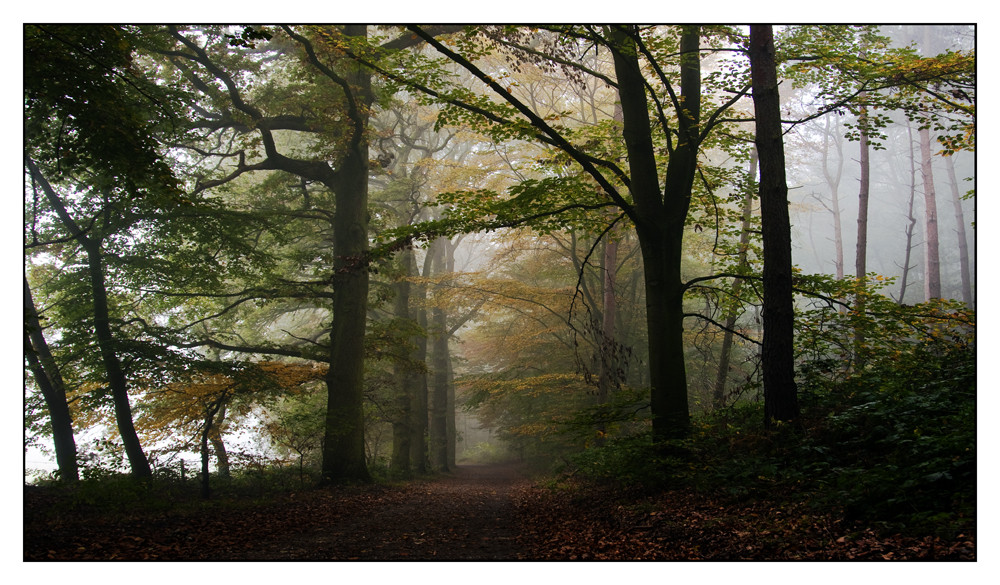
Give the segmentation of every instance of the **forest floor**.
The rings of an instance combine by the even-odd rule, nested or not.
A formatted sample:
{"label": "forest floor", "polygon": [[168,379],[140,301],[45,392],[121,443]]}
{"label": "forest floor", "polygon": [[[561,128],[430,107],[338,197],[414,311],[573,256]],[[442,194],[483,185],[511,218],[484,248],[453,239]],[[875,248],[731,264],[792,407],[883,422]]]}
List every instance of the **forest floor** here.
{"label": "forest floor", "polygon": [[402,484],[314,489],[263,499],[189,502],[171,509],[110,512],[78,503],[71,506],[47,488],[24,487],[24,560],[209,560],[218,561],[277,560],[905,560],[976,560],[974,538],[965,534],[945,540],[934,536],[879,535],[872,529],[846,525],[833,516],[817,515],[800,506],[753,501],[740,503],[716,501],[699,494],[673,491],[650,495],[603,488],[570,487],[548,488],[537,485],[514,465],[462,466],[452,473]]}

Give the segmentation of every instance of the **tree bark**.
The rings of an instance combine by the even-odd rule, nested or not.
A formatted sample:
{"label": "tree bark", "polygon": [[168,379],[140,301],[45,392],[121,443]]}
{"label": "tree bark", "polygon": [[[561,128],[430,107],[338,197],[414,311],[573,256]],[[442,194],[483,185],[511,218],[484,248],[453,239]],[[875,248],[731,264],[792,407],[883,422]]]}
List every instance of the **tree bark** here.
{"label": "tree bark", "polygon": [[829,143],[832,131],[829,126],[832,114],[825,116],[826,124],[824,131],[823,160],[822,164],[824,176],[831,193],[831,203],[830,210],[832,214],[834,223],[835,261],[835,268],[836,278],[841,281],[844,277],[844,265],[843,242],[840,206],[839,201],[839,185],[841,181],[843,167],[844,163],[840,140],[837,140],[837,151],[839,155],[836,171],[832,173],[829,168]]}
{"label": "tree bark", "polygon": [[926,243],[925,266],[925,300],[941,298],[941,288],[938,227],[936,199],[932,165],[932,154],[930,146],[930,131],[926,127],[919,130],[921,157],[921,172],[924,189],[925,211],[925,237]]}
{"label": "tree bark", "polygon": [[25,276],[23,297],[25,322],[24,351],[30,369],[43,396],[49,413],[54,445],[60,480],[66,482],[76,482],[79,478],[76,444],[72,424],[72,420],[66,396],[64,381],[45,338],[33,300],[29,284]]}
{"label": "tree bark", "polygon": [[[858,119],[860,134],[859,156],[860,172],[859,205],[857,224],[857,235],[855,273],[859,286],[864,287],[866,282],[867,267],[866,263],[867,251],[867,240],[868,214],[870,190],[870,158],[869,137],[867,125],[867,108],[862,105]],[[855,359],[857,367],[862,367],[864,363],[864,357],[865,335],[863,326],[855,327]],[[856,299],[855,310],[859,315],[863,315],[865,311],[864,297],[862,293]]]}
{"label": "tree bark", "polygon": [[[729,371],[732,349],[733,333],[739,313],[739,308],[735,304],[727,312],[719,365],[713,396],[714,408],[721,408],[725,402],[725,389]],[[738,265],[741,270],[748,266],[747,258],[753,203],[753,193],[755,192],[758,161],[757,149],[754,145],[751,151],[748,173],[749,183],[744,199],[744,203],[742,211],[742,224],[738,257]],[[735,278],[733,284],[733,297],[738,299],[742,288],[743,279]]]}
{"label": "tree bark", "polygon": [[765,425],[796,420],[800,416],[794,374],[794,320],[792,280],[791,238],[780,113],[780,105],[772,27],[768,25],[752,25],[750,29],[750,56],[757,145],[761,176],[760,190],[764,262],[763,275],[763,341],[762,354],[765,409]]}
{"label": "tree bark", "polygon": [[898,304],[904,304],[908,283],[911,255],[913,248],[913,238],[916,221],[914,214],[914,208],[916,189],[916,157],[913,146],[912,128],[908,121],[907,125],[909,149],[910,153],[910,192],[908,204],[907,224],[905,229],[906,241],[904,260],[900,282],[900,290]]}
{"label": "tree bark", "polygon": [[[431,374],[429,444],[431,465],[434,470],[448,471],[447,456],[447,412],[448,380],[448,340],[447,313],[441,306],[434,306],[431,310],[430,334],[431,338],[430,367]],[[435,276],[446,275],[447,263],[447,253],[450,243],[446,237],[436,239],[430,252],[434,256]]]}
{"label": "tree bark", "polygon": [[[427,472],[428,452],[428,441],[429,395],[428,374],[425,370],[415,381],[416,385],[412,388],[411,417],[411,464],[415,473],[421,474]],[[425,334],[420,336],[417,340],[417,347],[414,359],[422,363],[427,363],[428,351],[428,321],[426,305],[427,287],[422,283],[414,287],[413,292],[418,306],[417,315],[417,324]],[[431,275],[433,255],[429,249],[424,258],[421,274],[425,279]]]}
{"label": "tree bark", "polygon": [[[938,227],[936,199],[936,191],[934,186],[930,132],[929,128],[925,127],[919,130],[921,157],[921,171],[924,189],[925,209],[925,238],[926,242],[925,265],[925,300],[941,298],[941,288]],[[926,56],[933,54],[931,47],[930,27],[923,26],[923,51]]]}
{"label": "tree bark", "polygon": [[[330,366],[326,379],[328,394],[321,483],[325,484],[347,481],[371,482],[366,463],[363,410],[364,394],[364,342],[366,326],[369,277],[366,261],[368,249],[368,178],[369,164],[368,141],[365,133],[368,123],[368,110],[373,100],[370,72],[358,63],[345,63],[345,76],[357,106],[349,110],[354,129],[350,145],[330,185],[334,191],[336,211],[333,223],[334,235],[333,320],[330,338]],[[347,25],[344,30],[346,36],[363,37],[367,35],[367,25]]]}
{"label": "tree bark", "polygon": [[[604,250],[602,256],[602,270],[603,274],[602,287],[602,317],[600,329],[598,387],[597,400],[599,405],[607,404],[612,390],[616,384],[618,365],[618,355],[615,339],[615,326],[617,310],[615,291],[618,249],[618,244],[609,234],[604,244]],[[597,426],[599,445],[602,441],[607,430],[605,422],[600,421]]]}
{"label": "tree bark", "polygon": [[226,403],[224,402],[216,416],[209,439],[212,445],[212,449],[216,457],[218,473],[220,477],[228,478],[231,476],[230,467],[230,463],[227,450],[222,435],[222,426],[225,420],[226,412]]}
{"label": "tree bark", "polygon": [[[394,380],[396,385],[392,425],[393,431],[393,445],[389,468],[398,475],[407,476],[411,473],[410,461],[411,439],[411,406],[412,398],[410,391],[412,385],[409,381],[413,375],[413,365],[400,358],[394,365]],[[413,250],[408,248],[399,253],[400,269],[400,279],[395,283],[396,296],[394,302],[394,317],[401,322],[410,322],[410,293],[411,285],[408,279],[412,274],[413,258]],[[404,357],[410,358],[413,351],[407,350]],[[405,341],[411,343],[415,342],[412,338]]]}
{"label": "tree bark", "polygon": [[86,235],[69,214],[61,200],[33,161],[26,159],[26,163],[35,179],[42,187],[44,193],[65,227],[84,249],[87,255],[92,297],[95,335],[111,392],[117,425],[133,475],[143,478],[152,476],[152,471],[145,455],[134,427],[131,407],[127,391],[127,381],[116,351],[116,342],[110,328],[110,319],[100,240],[96,240]]}
{"label": "tree bark", "polygon": [[635,205],[625,209],[635,224],[643,259],[646,295],[652,429],[654,442],[685,437],[690,429],[683,333],[683,285],[680,274],[684,229],[697,162],[701,87],[700,79],[699,30],[698,26],[683,26],[681,36],[681,88],[678,107],[678,139],[667,165],[664,188],[661,193],[652,140],[644,78],[640,69],[634,40],[620,28],[613,29],[613,39],[619,48],[613,55],[623,119],[623,136],[627,151],[631,185],[630,190]]}
{"label": "tree bark", "polygon": [[956,220],[956,233],[958,241],[963,302],[970,308],[974,308],[975,300],[972,289],[970,262],[964,215],[960,193],[952,156],[946,156],[945,161],[951,189],[953,207]]}

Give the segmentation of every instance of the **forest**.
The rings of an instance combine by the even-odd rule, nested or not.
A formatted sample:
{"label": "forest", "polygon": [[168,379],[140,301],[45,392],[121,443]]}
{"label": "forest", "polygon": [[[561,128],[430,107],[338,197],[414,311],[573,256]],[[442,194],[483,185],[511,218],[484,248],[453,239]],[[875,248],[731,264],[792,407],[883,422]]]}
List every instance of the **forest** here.
{"label": "forest", "polygon": [[106,560],[977,560],[976,239],[976,27],[972,25],[197,25],[25,24],[23,30],[24,561]]}

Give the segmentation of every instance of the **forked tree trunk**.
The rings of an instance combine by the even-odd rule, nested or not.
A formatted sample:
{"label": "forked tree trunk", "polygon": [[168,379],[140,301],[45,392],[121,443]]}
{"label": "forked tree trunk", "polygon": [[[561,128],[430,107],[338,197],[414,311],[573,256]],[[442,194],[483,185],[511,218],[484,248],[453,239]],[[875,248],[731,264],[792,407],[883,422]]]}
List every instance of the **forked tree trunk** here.
{"label": "forked tree trunk", "polygon": [[620,49],[613,56],[623,117],[623,137],[629,157],[630,191],[635,204],[625,210],[635,226],[642,253],[646,292],[652,434],[655,441],[686,437],[690,429],[683,330],[683,304],[684,284],[681,279],[682,242],[697,162],[701,91],[700,68],[700,32],[698,26],[682,26],[680,43],[680,110],[678,114],[678,140],[668,161],[662,191],[651,136],[650,117],[643,74],[640,68],[634,41],[623,29],[613,29],[613,40]]}
{"label": "forked tree trunk", "polygon": [[219,477],[229,478],[231,476],[229,456],[222,436],[222,427],[225,420],[226,412],[226,403],[223,403],[217,415],[212,427],[212,431],[209,436],[209,440],[216,458]]}

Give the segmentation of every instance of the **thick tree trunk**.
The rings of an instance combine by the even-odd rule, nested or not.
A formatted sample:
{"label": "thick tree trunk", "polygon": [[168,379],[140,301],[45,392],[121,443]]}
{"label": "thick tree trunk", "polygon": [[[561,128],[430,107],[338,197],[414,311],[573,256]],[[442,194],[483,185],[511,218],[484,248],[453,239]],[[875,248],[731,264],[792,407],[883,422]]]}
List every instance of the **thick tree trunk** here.
{"label": "thick tree trunk", "polygon": [[[334,274],[332,280],[334,295],[333,320],[330,338],[330,366],[326,379],[328,394],[321,483],[371,480],[366,464],[363,411],[364,391],[364,342],[366,326],[369,277],[366,262],[368,247],[368,141],[364,134],[368,119],[368,106],[372,101],[370,73],[358,64],[350,63],[346,76],[359,108],[352,114],[355,134],[333,182],[336,210],[334,221]],[[366,36],[366,25],[350,25],[344,29],[347,36]]]}
{"label": "thick tree trunk", "polygon": [[765,406],[765,424],[769,426],[778,421],[786,422],[798,419],[799,411],[794,374],[794,320],[792,278],[791,238],[780,114],[780,100],[777,79],[772,27],[768,25],[753,25],[750,29],[749,53],[751,66],[753,98],[755,110],[756,142],[760,164],[761,178],[760,189],[764,264],[763,273],[763,342],[762,353]]}
{"label": "thick tree trunk", "polygon": [[662,440],[685,437],[690,429],[683,330],[683,287],[680,276],[681,239],[683,232],[677,228],[672,230],[651,228],[643,224],[636,224],[637,233],[642,251],[645,281],[651,396],[651,407],[654,440]]}
{"label": "thick tree trunk", "polygon": [[974,307],[974,299],[971,280],[970,262],[964,215],[958,183],[955,171],[953,158],[949,155],[945,159],[951,190],[952,200],[956,223],[956,233],[958,241],[963,302],[970,308]]}
{"label": "thick tree trunk", "polygon": [[[738,307],[734,305],[727,311],[720,359],[713,396],[714,408],[721,408],[725,402],[725,390],[729,372],[734,330],[739,313]],[[755,191],[758,160],[757,148],[752,147],[748,171],[749,184],[742,211],[742,223],[737,265],[741,270],[748,265],[747,260],[753,203],[753,195]],[[738,278],[733,281],[733,296],[738,299],[742,288],[743,279]]]}
{"label": "thick tree trunk", "polygon": [[697,162],[701,90],[700,78],[699,31],[698,26],[683,26],[681,36],[681,90],[679,98],[678,125],[679,140],[673,147],[667,166],[663,191],[660,190],[658,171],[654,155],[644,79],[637,60],[635,43],[624,29],[613,29],[614,41],[621,48],[613,54],[623,121],[623,137],[629,157],[630,190],[635,206],[626,210],[635,224],[643,258],[646,290],[652,428],[654,441],[685,437],[690,429],[683,335],[683,288],[680,271],[683,234]]}
{"label": "thick tree trunk", "polygon": [[925,266],[925,300],[941,298],[941,288],[938,227],[936,199],[932,165],[932,154],[930,146],[930,131],[926,127],[919,130],[921,157],[921,171],[924,189],[925,209],[925,237],[926,243]]}
{"label": "thick tree trunk", "polygon": [[214,424],[214,418],[219,411],[223,408],[226,398],[220,397],[207,407],[205,419],[202,428],[200,444],[201,466],[201,495],[203,499],[209,499],[211,495],[209,465],[209,461],[210,457],[209,448],[210,437],[215,429]]}
{"label": "thick tree trunk", "polygon": [[51,353],[43,332],[27,279],[24,277],[24,310],[25,326],[24,351],[30,369],[43,396],[49,413],[54,445],[60,481],[76,482],[79,478],[77,451],[72,424],[72,420],[66,396],[65,385],[58,366]]}

